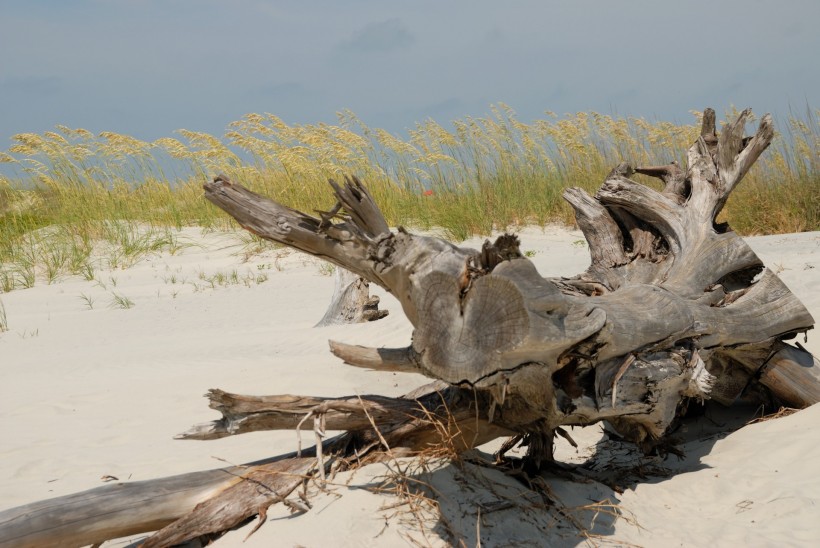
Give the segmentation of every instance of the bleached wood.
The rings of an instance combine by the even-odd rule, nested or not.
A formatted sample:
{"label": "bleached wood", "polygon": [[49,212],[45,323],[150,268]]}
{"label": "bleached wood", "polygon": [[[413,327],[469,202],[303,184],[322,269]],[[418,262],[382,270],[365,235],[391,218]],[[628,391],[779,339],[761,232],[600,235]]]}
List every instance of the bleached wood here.
{"label": "bleached wood", "polygon": [[359,323],[378,320],[388,315],[388,311],[378,309],[379,297],[369,295],[369,283],[363,278],[343,268],[336,268],[334,275],[335,283],[333,297],[322,319],[317,323],[315,327],[352,323]]}
{"label": "bleached wood", "polygon": [[421,373],[421,370],[417,364],[417,358],[411,346],[404,348],[373,348],[347,344],[331,340],[329,344],[331,352],[348,364],[357,367],[389,372],[398,372]]}
{"label": "bleached wood", "polygon": [[0,512],[0,547],[4,548],[81,546],[100,543],[109,539],[157,530],[184,516],[198,504],[206,501],[238,481],[244,470],[238,466],[139,482],[109,484],[88,491],[33,503]]}
{"label": "bleached wood", "polygon": [[452,429],[453,443],[469,449],[475,442],[471,436],[481,429],[478,440],[482,443],[511,431],[500,425],[490,428],[486,416],[478,407],[487,407],[487,395],[475,395],[471,390],[434,384],[416,393],[400,398],[368,395],[334,398],[288,395],[262,396],[249,396],[230,394],[220,390],[212,390],[207,394],[211,407],[223,414],[221,419],[195,426],[175,438],[207,440],[256,431],[310,428],[308,418],[321,417],[324,429],[354,432],[359,440],[374,440],[378,437],[373,430],[373,422],[379,425],[379,433],[393,449],[403,448],[411,452],[437,442],[438,431],[433,421]]}
{"label": "bleached wood", "polygon": [[615,220],[604,206],[580,188],[569,188],[563,193],[563,197],[571,204],[575,211],[576,222],[584,234],[590,249],[592,263],[603,268],[610,268],[625,264],[629,262],[623,247],[623,236]]}
{"label": "bleached wood", "polygon": [[317,462],[315,457],[302,457],[285,459],[272,464],[256,466],[244,471],[240,480],[235,482],[214,496],[199,504],[180,518],[162,528],[141,544],[141,548],[157,548],[173,546],[204,535],[226,531],[250,517],[258,515],[264,520],[269,505],[283,501],[298,486],[302,483]]}

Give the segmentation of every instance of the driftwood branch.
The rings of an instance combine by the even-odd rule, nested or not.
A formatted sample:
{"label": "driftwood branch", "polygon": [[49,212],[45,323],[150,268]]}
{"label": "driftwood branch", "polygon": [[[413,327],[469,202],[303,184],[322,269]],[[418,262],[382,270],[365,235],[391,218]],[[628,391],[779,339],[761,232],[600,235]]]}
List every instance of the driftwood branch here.
{"label": "driftwood branch", "polygon": [[[84,492],[38,502],[0,512],[0,547],[9,548],[60,546],[81,546],[100,543],[109,539],[162,529],[185,517],[197,506],[244,482],[250,469],[239,467],[230,467],[139,482],[110,484]],[[273,462],[254,463],[253,476],[276,470],[286,459],[279,459]],[[199,535],[194,533],[189,539]]]}

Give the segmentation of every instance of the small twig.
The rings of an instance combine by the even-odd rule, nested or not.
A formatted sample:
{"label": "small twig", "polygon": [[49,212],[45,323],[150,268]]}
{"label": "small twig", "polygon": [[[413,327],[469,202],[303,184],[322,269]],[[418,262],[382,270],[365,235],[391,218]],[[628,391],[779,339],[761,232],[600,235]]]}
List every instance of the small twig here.
{"label": "small twig", "polygon": [[321,481],[324,482],[325,478],[325,466],[323,452],[323,446],[324,428],[322,427],[322,423],[326,414],[322,413],[318,415],[314,415],[313,421],[314,425],[314,432],[316,440],[316,456],[318,461],[317,465]]}
{"label": "small twig", "polygon": [[555,432],[568,441],[576,450],[579,446],[567,431],[560,427],[556,427]]}
{"label": "small twig", "polygon": [[496,463],[500,463],[504,457],[506,453],[515,447],[523,438],[520,434],[507,439],[502,445],[501,447],[495,454]]}
{"label": "small twig", "polygon": [[385,448],[388,454],[392,458],[393,458],[391,449],[385,438],[383,436],[377,426],[374,420],[368,411],[366,406],[360,395],[357,394],[357,397],[368,420],[373,428],[380,441]]}
{"label": "small twig", "polygon": [[481,516],[481,506],[478,506],[477,516],[476,523],[476,548],[481,548],[480,526]]}
{"label": "small twig", "polygon": [[259,508],[258,513],[258,522],[253,528],[246,536],[243,542],[247,541],[267,520],[267,507],[263,507]]}
{"label": "small twig", "polygon": [[301,437],[301,427],[304,422],[309,418],[313,417],[313,410],[311,410],[303,417],[297,425],[296,429],[297,439],[297,458],[301,457],[302,444]]}

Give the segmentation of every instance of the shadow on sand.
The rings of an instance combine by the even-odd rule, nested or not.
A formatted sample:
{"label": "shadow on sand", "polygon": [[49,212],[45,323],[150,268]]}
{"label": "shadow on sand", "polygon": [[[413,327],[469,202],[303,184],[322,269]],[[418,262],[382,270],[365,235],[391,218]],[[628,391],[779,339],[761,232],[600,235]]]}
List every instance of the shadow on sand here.
{"label": "shadow on sand", "polygon": [[672,436],[684,456],[645,456],[632,444],[605,433],[600,425],[575,430],[571,433],[579,443],[578,449],[567,447],[556,451],[558,463],[548,471],[533,478],[494,466],[491,453],[477,451],[465,457],[462,462],[431,466],[425,472],[415,471],[409,488],[416,500],[400,511],[404,519],[408,520],[407,535],[414,543],[424,546],[450,545],[472,547],[538,546],[567,547],[587,543],[591,545],[623,545],[615,534],[615,523],[622,519],[640,528],[635,518],[619,507],[621,493],[642,483],[659,483],[679,474],[707,468],[701,459],[710,452],[717,441],[747,424],[761,413],[759,408],[743,406],[729,408],[707,405],[699,416],[684,419]]}

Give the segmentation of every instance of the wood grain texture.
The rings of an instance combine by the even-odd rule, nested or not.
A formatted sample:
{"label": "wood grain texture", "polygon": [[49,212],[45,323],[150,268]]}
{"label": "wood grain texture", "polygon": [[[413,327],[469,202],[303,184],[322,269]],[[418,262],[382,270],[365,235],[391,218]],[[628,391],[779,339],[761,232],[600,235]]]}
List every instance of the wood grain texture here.
{"label": "wood grain texture", "polygon": [[198,504],[204,502],[235,483],[244,470],[238,467],[231,467],[139,482],[110,484],[79,493],[37,502],[0,512],[0,546],[4,548],[81,546],[99,543],[109,539],[156,530],[166,526],[181,518]]}

